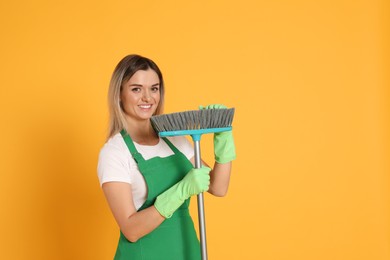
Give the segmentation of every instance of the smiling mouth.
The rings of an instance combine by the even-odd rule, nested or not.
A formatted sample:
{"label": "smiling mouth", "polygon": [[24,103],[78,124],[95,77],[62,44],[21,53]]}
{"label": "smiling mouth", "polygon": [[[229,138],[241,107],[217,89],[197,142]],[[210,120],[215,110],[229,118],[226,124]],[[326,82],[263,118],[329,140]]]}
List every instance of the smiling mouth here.
{"label": "smiling mouth", "polygon": [[144,109],[148,109],[152,107],[152,105],[150,104],[147,104],[143,105],[139,105],[140,108]]}

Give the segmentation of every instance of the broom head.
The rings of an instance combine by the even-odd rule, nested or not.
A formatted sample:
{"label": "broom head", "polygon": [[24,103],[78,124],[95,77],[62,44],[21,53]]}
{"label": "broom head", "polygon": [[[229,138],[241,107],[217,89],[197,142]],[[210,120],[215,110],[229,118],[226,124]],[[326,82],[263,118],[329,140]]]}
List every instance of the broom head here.
{"label": "broom head", "polygon": [[[156,131],[160,133],[162,132],[189,131],[194,130],[198,132],[221,132],[217,129],[227,129],[224,131],[230,130],[232,124],[234,113],[235,108],[231,108],[227,109],[207,109],[187,111],[168,114],[158,115],[151,117],[151,121],[152,125]],[[191,134],[191,132],[185,133],[183,134]]]}

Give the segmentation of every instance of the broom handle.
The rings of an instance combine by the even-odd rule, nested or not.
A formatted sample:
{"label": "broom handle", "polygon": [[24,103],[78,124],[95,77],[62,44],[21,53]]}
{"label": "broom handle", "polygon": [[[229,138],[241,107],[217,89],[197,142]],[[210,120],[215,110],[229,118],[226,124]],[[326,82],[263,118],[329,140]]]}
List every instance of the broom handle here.
{"label": "broom handle", "polygon": [[[206,238],[205,221],[204,202],[204,198],[203,193],[201,193],[197,195],[198,208],[198,212],[199,228],[200,236],[201,252],[202,260],[207,260],[207,249]],[[195,168],[201,168],[200,144],[200,140],[194,140],[195,163]]]}

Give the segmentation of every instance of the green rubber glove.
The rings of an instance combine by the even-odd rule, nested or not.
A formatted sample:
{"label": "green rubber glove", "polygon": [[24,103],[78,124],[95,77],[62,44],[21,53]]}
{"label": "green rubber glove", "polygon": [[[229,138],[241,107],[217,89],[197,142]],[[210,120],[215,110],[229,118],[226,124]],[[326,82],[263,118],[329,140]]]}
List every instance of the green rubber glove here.
{"label": "green rubber glove", "polygon": [[166,218],[170,218],[177,209],[183,204],[185,200],[192,196],[208,190],[210,182],[210,178],[209,173],[211,169],[207,167],[203,167],[199,169],[191,169],[186,175],[183,179],[157,197],[154,205],[157,210],[160,214]]}
{"label": "green rubber glove", "polygon": [[[235,146],[232,131],[228,131],[224,132],[216,133],[214,135],[214,149],[215,161],[219,163],[226,163],[231,161],[235,159],[236,157]],[[200,105],[199,109],[226,109],[227,107],[221,104],[213,104],[205,107],[201,106]]]}

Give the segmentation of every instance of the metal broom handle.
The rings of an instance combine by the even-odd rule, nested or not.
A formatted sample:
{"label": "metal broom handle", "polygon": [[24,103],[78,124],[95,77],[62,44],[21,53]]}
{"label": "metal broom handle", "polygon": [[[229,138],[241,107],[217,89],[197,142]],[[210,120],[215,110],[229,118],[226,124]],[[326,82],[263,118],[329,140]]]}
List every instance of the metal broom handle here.
{"label": "metal broom handle", "polygon": [[[201,252],[202,260],[206,260],[208,259],[207,254],[206,231],[205,226],[205,221],[204,202],[204,198],[203,193],[197,194],[198,212],[199,228],[200,236]],[[195,168],[201,168],[200,144],[200,140],[194,140],[195,163]]]}

